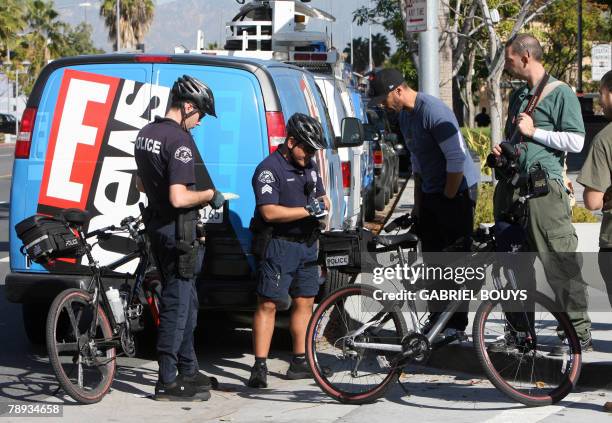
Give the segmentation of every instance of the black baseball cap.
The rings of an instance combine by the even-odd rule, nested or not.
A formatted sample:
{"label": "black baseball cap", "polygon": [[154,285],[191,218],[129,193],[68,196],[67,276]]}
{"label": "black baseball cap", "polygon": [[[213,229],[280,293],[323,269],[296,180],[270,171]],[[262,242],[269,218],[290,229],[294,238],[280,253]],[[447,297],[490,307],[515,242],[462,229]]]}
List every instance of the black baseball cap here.
{"label": "black baseball cap", "polygon": [[368,94],[371,98],[368,103],[369,108],[380,105],[386,98],[388,93],[392,91],[404,82],[404,78],[401,72],[396,69],[383,69],[373,74],[370,78],[370,86]]}

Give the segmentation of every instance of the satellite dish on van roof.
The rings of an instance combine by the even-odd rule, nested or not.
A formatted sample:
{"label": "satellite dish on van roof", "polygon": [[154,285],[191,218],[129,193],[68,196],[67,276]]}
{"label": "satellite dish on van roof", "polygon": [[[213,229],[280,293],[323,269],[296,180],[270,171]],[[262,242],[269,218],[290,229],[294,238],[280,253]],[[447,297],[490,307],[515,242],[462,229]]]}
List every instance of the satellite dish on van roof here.
{"label": "satellite dish on van roof", "polygon": [[334,16],[328,13],[316,8],[307,5],[300,2],[295,2],[295,11],[306,16],[312,17],[326,21],[335,22],[336,20]]}
{"label": "satellite dish on van roof", "polygon": [[[306,16],[326,21],[335,22],[336,20],[334,16],[317,8],[312,7],[305,4],[301,1],[293,0],[295,4],[295,12]],[[267,9],[274,0],[255,0],[250,3],[248,3],[241,7],[239,15],[243,16],[254,10],[261,9]]]}

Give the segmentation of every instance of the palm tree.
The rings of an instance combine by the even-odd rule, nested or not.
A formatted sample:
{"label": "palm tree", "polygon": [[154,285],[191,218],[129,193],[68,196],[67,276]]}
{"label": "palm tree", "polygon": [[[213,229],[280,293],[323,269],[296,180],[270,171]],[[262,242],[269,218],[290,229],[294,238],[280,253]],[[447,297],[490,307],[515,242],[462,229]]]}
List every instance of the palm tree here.
{"label": "palm tree", "polygon": [[[132,48],[137,44],[142,42],[152,23],[154,14],[154,5],[152,0],[120,0],[120,32],[121,48]],[[116,44],[117,37],[116,18],[116,0],[103,0],[100,9],[100,16],[104,17],[105,25],[109,32],[109,40]]]}
{"label": "palm tree", "polygon": [[[353,55],[353,67],[354,71],[362,73],[368,69],[369,63],[369,52],[368,39],[359,37],[353,40],[353,46],[354,50]],[[383,64],[390,53],[390,49],[388,40],[386,36],[382,34],[374,34],[372,37],[372,51],[374,66],[377,67]],[[348,54],[346,61],[350,61],[350,42],[344,50],[344,52]]]}
{"label": "palm tree", "polygon": [[27,9],[26,18],[30,31],[27,37],[30,50],[38,53],[43,52],[42,59],[43,64],[47,63],[50,59],[60,57],[62,53],[65,42],[63,35],[66,28],[66,24],[58,19],[60,14],[55,10],[52,2],[48,2],[41,0],[29,0],[27,3]]}
{"label": "palm tree", "polygon": [[16,0],[3,0],[0,4],[0,43],[2,43],[7,56],[7,60],[11,59],[8,57],[10,48],[18,36],[17,34],[21,32],[27,25],[25,18],[25,8],[23,2]]}

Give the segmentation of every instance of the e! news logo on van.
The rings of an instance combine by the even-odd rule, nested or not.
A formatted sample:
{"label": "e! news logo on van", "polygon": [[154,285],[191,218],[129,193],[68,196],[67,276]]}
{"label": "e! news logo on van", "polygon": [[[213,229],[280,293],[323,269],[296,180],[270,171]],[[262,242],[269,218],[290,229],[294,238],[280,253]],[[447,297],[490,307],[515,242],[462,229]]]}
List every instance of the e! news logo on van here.
{"label": "e! news logo on van", "polygon": [[[145,196],[136,190],[133,180],[135,174],[134,145],[138,131],[156,115],[164,115],[167,107],[170,88],[92,73],[68,69],[64,71],[52,120],[38,203],[38,213],[54,214],[60,209],[74,207],[88,210],[92,217],[87,230],[91,231],[118,222],[123,216],[139,214],[138,201],[144,201]],[[125,250],[125,239],[120,238],[105,244],[103,250],[98,244],[95,248],[96,257],[112,259]]]}

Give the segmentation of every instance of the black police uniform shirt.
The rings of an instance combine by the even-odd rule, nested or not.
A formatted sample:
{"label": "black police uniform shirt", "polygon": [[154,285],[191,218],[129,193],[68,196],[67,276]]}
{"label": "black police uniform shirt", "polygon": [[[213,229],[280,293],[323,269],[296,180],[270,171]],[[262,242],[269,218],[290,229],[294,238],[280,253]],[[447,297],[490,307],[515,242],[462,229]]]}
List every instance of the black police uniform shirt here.
{"label": "black police uniform shirt", "polygon": [[[270,155],[257,166],[252,179],[252,185],[256,200],[256,207],[255,214],[259,215],[258,206],[273,204],[288,207],[303,207],[309,205],[313,197],[317,198],[326,195],[317,165],[312,159],[305,169],[290,162],[281,154],[280,150],[287,147],[281,146],[278,150]],[[317,220],[311,216],[297,221],[285,223],[273,223],[275,234],[287,236],[308,236],[312,231],[313,227],[318,226]]]}
{"label": "black police uniform shirt", "polygon": [[[182,129],[176,121],[166,118],[156,117],[154,121],[141,129],[135,142],[135,158],[137,166],[137,173],[143,184],[150,208],[162,214],[171,214],[175,211],[169,200],[169,186],[175,184],[183,184],[190,190],[194,190],[196,181],[195,171],[196,145],[190,133]],[[201,190],[208,189],[212,187],[197,187]]]}

